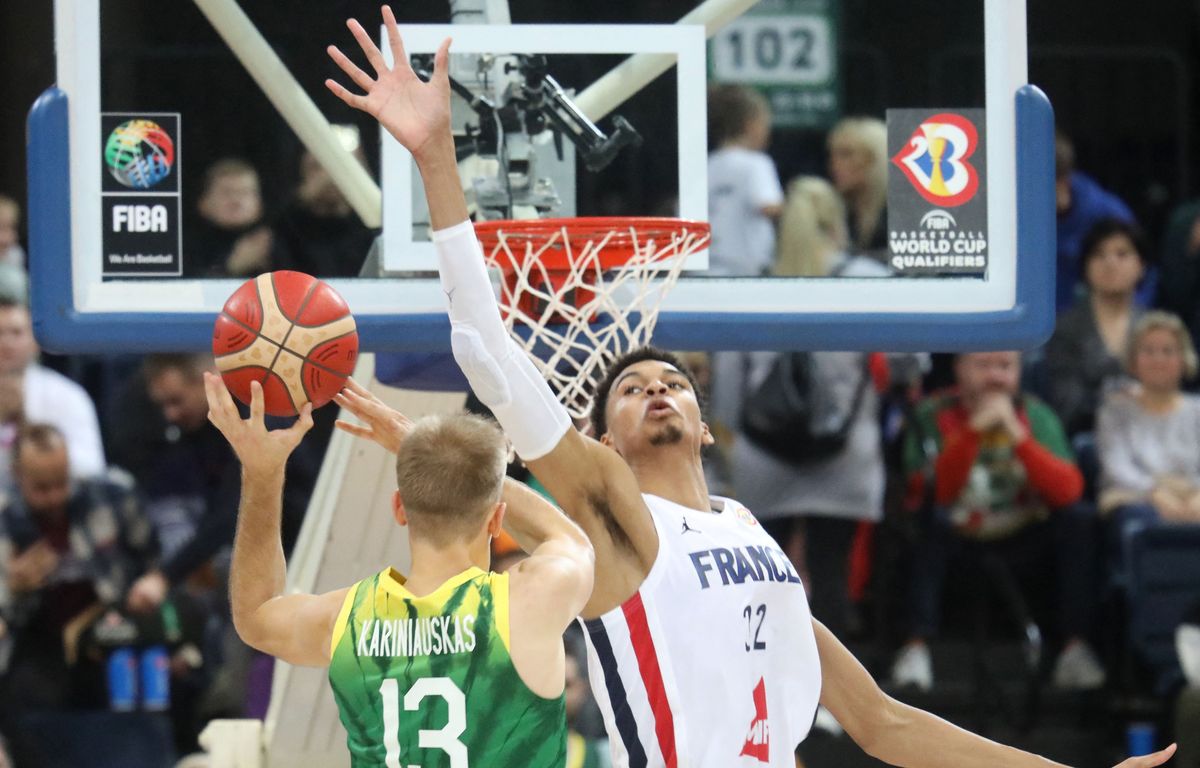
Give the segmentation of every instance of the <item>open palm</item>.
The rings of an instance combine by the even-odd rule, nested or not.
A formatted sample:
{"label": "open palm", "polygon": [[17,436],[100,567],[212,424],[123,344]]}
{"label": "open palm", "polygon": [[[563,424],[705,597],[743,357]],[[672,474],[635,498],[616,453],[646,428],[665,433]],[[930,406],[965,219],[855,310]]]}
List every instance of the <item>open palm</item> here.
{"label": "open palm", "polygon": [[375,73],[374,78],[361,69],[334,45],[327,48],[330,57],[354,83],[365,91],[365,95],[354,94],[332,79],[326,80],[326,86],[347,104],[371,115],[416,157],[433,139],[449,135],[449,108],[448,54],[450,39],[443,41],[435,57],[432,77],[429,83],[422,82],[411,68],[391,7],[384,6],[382,12],[394,65],[389,68],[381,52],[361,25],[352,18],[346,23]]}

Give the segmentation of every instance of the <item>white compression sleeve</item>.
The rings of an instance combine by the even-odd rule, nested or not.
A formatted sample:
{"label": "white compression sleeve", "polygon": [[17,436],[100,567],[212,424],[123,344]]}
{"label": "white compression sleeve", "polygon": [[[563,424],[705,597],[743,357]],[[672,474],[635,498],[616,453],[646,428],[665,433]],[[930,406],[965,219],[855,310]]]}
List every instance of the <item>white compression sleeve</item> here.
{"label": "white compression sleeve", "polygon": [[509,335],[503,324],[481,249],[470,220],[433,233],[442,289],[446,297],[452,329],[451,341],[454,357],[478,398],[491,409],[521,458],[528,461],[540,458],[553,449],[572,425],[569,415],[526,354]]}

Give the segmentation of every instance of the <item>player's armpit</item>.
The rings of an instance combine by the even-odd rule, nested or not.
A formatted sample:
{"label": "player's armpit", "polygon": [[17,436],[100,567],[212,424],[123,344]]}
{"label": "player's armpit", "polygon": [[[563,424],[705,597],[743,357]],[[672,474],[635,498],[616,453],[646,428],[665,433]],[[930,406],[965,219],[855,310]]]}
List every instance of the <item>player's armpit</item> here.
{"label": "player's armpit", "polygon": [[319,595],[301,594],[280,595],[262,604],[248,617],[238,623],[236,628],[241,639],[252,647],[293,665],[319,667],[328,666],[331,655],[331,642],[336,622],[349,591],[348,587]]}
{"label": "player's armpit", "polygon": [[657,555],[657,533],[633,472],[618,453],[571,428],[548,454],[528,463],[529,468],[567,514],[583,528],[597,550],[597,559],[607,567],[607,555],[614,548],[635,555],[648,568]]}

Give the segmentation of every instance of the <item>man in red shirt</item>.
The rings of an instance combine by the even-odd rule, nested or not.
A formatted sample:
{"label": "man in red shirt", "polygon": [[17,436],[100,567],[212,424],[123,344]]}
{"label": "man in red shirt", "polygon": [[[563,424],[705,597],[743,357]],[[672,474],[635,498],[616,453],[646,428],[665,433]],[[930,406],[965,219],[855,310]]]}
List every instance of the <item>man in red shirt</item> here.
{"label": "man in red shirt", "polygon": [[942,589],[948,562],[971,541],[1000,557],[1021,580],[1031,582],[1051,567],[1057,586],[1059,629],[1065,644],[1053,674],[1059,687],[1079,689],[1100,687],[1106,676],[1084,638],[1091,627],[1095,605],[1098,526],[1093,508],[1082,502],[1084,484],[1058,417],[1039,399],[1019,391],[1021,364],[1017,351],[961,354],[955,363],[956,389],[929,397],[918,405],[907,435],[904,456],[912,509],[931,508],[930,522],[917,546],[910,597],[913,624],[910,639],[898,656],[893,671],[893,681],[928,689],[932,684],[932,666],[925,640],[937,633]]}

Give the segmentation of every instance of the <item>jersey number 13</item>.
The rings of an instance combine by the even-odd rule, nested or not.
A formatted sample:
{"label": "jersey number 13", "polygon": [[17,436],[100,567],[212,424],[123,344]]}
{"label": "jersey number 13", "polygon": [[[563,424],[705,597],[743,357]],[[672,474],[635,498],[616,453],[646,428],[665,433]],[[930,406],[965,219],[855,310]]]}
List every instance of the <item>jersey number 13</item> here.
{"label": "jersey number 13", "polygon": [[[418,746],[422,749],[440,749],[449,755],[451,768],[468,768],[468,754],[466,745],[459,740],[466,728],[466,707],[465,696],[450,678],[442,677],[419,679],[403,697],[403,711],[416,711],[426,696],[438,696],[445,700],[448,706],[448,720],[445,726],[439,730],[419,730],[418,735]],[[400,713],[400,701],[398,680],[385,678],[380,687],[383,705],[385,764],[387,768],[405,768],[400,762],[401,752],[399,741]],[[407,768],[421,768],[416,765],[411,765]]]}

